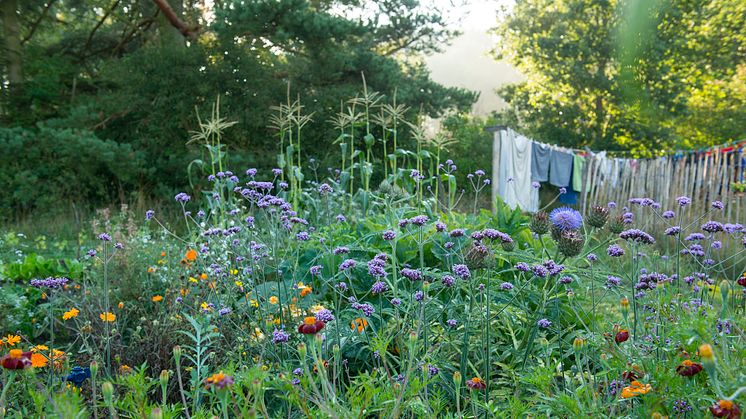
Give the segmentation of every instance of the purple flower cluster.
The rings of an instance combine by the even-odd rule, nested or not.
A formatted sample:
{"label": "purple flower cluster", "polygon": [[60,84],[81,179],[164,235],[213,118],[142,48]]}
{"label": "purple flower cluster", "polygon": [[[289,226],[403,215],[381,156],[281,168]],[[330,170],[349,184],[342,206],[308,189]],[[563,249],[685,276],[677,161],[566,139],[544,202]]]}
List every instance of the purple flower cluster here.
{"label": "purple flower cluster", "polygon": [[462,264],[456,264],[454,265],[453,266],[453,273],[460,278],[464,280],[470,279],[471,275],[469,268],[466,265]]}
{"label": "purple flower cluster", "polygon": [[371,287],[371,293],[375,295],[378,294],[382,293],[388,290],[388,286],[385,282],[381,281],[376,281]]}
{"label": "purple flower cluster", "polygon": [[353,259],[346,259],[340,264],[339,269],[341,271],[347,271],[354,268],[357,264],[357,261]]}
{"label": "purple flower cluster", "polygon": [[404,268],[399,272],[402,276],[407,278],[412,281],[418,281],[423,279],[423,275],[422,274],[419,270],[408,268]]}
{"label": "purple flower cluster", "polygon": [[395,232],[391,230],[386,230],[382,235],[383,239],[387,241],[390,241],[395,239],[396,238],[396,234]]}
{"label": "purple flower cluster", "polygon": [[641,230],[637,229],[631,229],[623,231],[619,235],[619,237],[625,240],[645,244],[655,244],[655,239],[651,235]]}
{"label": "purple flower cluster", "polygon": [[37,288],[58,289],[64,287],[69,281],[69,279],[64,277],[50,277],[43,279],[33,279],[29,282],[31,286]]}
{"label": "purple flower cluster", "polygon": [[335,318],[331,310],[327,309],[322,309],[317,312],[315,316],[316,320],[325,322],[326,323],[333,321]]}
{"label": "purple flower cluster", "polygon": [[545,318],[543,318],[537,321],[537,325],[541,328],[549,328],[552,324],[552,322]]}
{"label": "purple flower cluster", "polygon": [[724,228],[723,224],[715,221],[710,220],[705,223],[701,227],[702,230],[707,232],[712,233],[720,232],[724,230]]}
{"label": "purple flower cluster", "polygon": [[290,337],[289,334],[282,330],[275,329],[273,333],[273,343],[277,344],[284,343],[288,342]]}

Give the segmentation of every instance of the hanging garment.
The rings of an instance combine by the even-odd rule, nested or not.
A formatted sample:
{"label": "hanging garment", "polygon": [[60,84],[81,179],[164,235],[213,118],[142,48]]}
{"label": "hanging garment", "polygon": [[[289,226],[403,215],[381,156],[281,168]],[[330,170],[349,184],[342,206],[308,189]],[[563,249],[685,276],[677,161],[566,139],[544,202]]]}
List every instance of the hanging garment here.
{"label": "hanging garment", "polygon": [[578,195],[577,191],[573,190],[568,184],[568,187],[566,187],[567,192],[564,194],[559,195],[559,202],[562,203],[566,205],[576,205],[577,203],[577,199]]}
{"label": "hanging garment", "polygon": [[533,193],[538,195],[538,190],[532,187],[531,182],[532,141],[510,129],[500,134],[500,152],[499,175],[500,184],[497,191],[506,204],[513,208],[517,206],[524,210],[533,212],[537,210],[538,197],[532,197]]}
{"label": "hanging garment", "polygon": [[531,176],[533,181],[544,182],[549,181],[549,170],[551,149],[548,145],[535,142],[532,142],[532,149]]}
{"label": "hanging garment", "polygon": [[553,149],[550,158],[549,180],[552,185],[559,187],[565,187],[570,185],[571,181],[573,158],[573,154]]}
{"label": "hanging garment", "polygon": [[583,188],[584,171],[586,163],[586,158],[582,156],[576,154],[573,159],[572,180],[572,186],[574,190],[578,192],[582,192]]}

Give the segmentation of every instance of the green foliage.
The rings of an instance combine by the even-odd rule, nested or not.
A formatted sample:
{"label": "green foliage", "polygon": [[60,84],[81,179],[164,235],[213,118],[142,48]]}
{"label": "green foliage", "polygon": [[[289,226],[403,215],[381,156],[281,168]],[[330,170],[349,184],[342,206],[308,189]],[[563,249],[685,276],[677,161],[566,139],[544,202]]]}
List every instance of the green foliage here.
{"label": "green foliage", "polygon": [[83,269],[83,265],[75,259],[48,259],[34,253],[30,253],[20,262],[15,262],[7,263],[4,267],[3,276],[10,280],[27,282],[32,279],[37,278],[57,277],[62,276],[73,280],[81,278]]}
{"label": "green foliage", "polygon": [[496,55],[508,59],[527,76],[525,82],[502,87],[500,93],[510,106],[499,118],[536,138],[568,146],[615,150],[631,150],[640,155],[655,155],[661,150],[704,146],[742,139],[745,120],[743,111],[746,101],[743,88],[746,60],[742,54],[733,53],[746,47],[746,7],[742,1],[654,1],[526,0],[517,2],[511,12],[501,21],[497,32],[502,39]]}
{"label": "green foliage", "polygon": [[127,197],[140,182],[140,171],[143,167],[142,153],[128,145],[101,139],[91,132],[71,129],[56,129],[41,124],[38,128],[0,128],[0,184],[5,185],[0,192],[0,207],[6,218],[15,217],[20,218],[32,211],[41,208],[54,210],[68,205],[72,202],[101,202]]}

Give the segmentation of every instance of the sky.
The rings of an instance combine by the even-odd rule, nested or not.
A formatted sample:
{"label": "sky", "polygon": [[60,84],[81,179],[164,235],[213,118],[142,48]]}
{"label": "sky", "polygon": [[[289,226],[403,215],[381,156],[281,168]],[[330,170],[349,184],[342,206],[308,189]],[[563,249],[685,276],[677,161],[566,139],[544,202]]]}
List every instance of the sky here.
{"label": "sky", "polygon": [[[431,71],[431,76],[435,81],[448,86],[468,88],[480,92],[480,97],[473,109],[473,113],[483,116],[502,108],[505,104],[494,91],[502,84],[520,81],[522,77],[519,72],[507,63],[495,60],[488,54],[498,40],[487,32],[496,25],[496,14],[499,7],[510,7],[514,0],[430,0],[449,16],[449,20],[453,21],[452,28],[464,33],[457,38],[441,53],[426,57],[425,61]],[[461,2],[455,6],[452,2]]]}

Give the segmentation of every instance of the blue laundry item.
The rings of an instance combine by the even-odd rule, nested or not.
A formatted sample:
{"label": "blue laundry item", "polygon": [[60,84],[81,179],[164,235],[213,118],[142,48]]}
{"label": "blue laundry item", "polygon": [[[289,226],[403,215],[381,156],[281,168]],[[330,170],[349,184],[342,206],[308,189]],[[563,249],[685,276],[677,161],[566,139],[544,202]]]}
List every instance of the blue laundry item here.
{"label": "blue laundry item", "polygon": [[559,202],[568,205],[577,205],[577,201],[578,193],[574,190],[569,185],[565,187],[567,191],[566,193],[559,196]]}
{"label": "blue laundry item", "polygon": [[532,181],[545,182],[549,180],[549,173],[551,149],[548,145],[534,142],[533,141],[532,148],[531,175]]}
{"label": "blue laundry item", "polygon": [[571,184],[572,171],[574,156],[573,154],[555,150],[552,150],[550,156],[549,179],[550,184],[559,187],[566,187]]}

